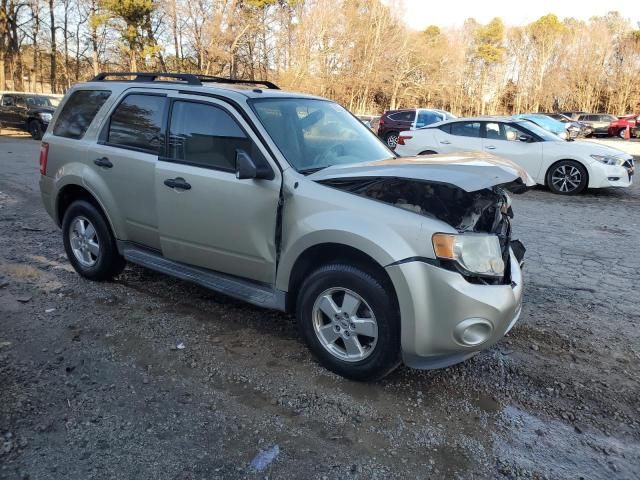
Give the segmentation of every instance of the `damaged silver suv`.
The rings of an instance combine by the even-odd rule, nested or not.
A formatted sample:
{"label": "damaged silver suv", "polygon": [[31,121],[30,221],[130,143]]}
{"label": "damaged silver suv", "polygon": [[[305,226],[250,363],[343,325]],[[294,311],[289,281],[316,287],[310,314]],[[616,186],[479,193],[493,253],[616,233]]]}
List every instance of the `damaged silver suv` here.
{"label": "damaged silver suv", "polygon": [[281,91],[272,83],[168,73],[108,73],[70,88],[44,136],[40,156],[42,202],[61,229],[64,247],[75,270],[87,279],[104,280],[119,274],[127,261],[171,275],[259,306],[295,313],[303,337],[323,366],[350,379],[369,380],[383,377],[402,362],[414,368],[437,368],[455,364],[494,344],[513,326],[520,314],[523,284],[520,267],[525,248],[511,237],[509,190],[518,194],[534,182],[512,162],[481,154],[398,158],[363,124],[342,107],[326,99]]}

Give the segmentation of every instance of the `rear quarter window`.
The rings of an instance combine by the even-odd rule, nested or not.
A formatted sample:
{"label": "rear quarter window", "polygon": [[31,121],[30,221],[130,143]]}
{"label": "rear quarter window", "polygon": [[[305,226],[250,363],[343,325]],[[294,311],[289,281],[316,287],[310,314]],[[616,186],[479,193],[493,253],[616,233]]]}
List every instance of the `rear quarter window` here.
{"label": "rear quarter window", "polygon": [[75,139],[81,139],[84,135],[98,112],[108,98],[112,93],[107,90],[77,90],[71,94],[69,98],[65,103],[57,119],[52,133],[57,136]]}

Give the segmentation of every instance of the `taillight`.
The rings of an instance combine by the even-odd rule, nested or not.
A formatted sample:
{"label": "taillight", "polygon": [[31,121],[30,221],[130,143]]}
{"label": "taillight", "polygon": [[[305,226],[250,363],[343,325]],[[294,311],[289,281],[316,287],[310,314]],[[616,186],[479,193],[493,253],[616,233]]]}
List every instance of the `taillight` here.
{"label": "taillight", "polygon": [[381,117],[379,121],[379,125],[383,125],[385,124],[384,117]]}
{"label": "taillight", "polygon": [[399,136],[397,141],[397,145],[405,145],[405,140],[408,140],[412,138],[412,136]]}
{"label": "taillight", "polygon": [[39,161],[41,175],[46,175],[47,163],[48,158],[49,144],[44,142],[41,145]]}

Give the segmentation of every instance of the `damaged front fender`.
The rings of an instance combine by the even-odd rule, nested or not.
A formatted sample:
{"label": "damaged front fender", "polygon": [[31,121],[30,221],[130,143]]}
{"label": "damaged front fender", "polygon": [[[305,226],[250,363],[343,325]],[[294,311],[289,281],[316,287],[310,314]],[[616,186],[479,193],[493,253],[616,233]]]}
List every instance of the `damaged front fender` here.
{"label": "damaged front fender", "polygon": [[[322,184],[404,209],[426,217],[437,219],[451,226],[461,233],[471,232],[493,234],[498,237],[504,264],[509,266],[509,255],[512,244],[511,233],[511,219],[513,215],[510,198],[504,185],[468,192],[455,185],[405,178],[383,177],[382,178],[334,179],[321,181]],[[441,266],[459,271],[467,278],[478,283],[508,283],[509,279],[508,270],[502,278],[488,280],[461,270],[460,265],[443,262]],[[517,248],[520,262],[525,248]]]}

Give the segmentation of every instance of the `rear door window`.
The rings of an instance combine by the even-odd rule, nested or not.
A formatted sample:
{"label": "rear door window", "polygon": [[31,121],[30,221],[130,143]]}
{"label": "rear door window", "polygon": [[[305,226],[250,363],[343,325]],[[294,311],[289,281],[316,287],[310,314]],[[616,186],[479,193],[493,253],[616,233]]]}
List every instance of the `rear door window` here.
{"label": "rear door window", "polygon": [[453,135],[469,137],[480,137],[480,129],[481,125],[480,122],[457,122],[451,124],[451,134]]}
{"label": "rear door window", "polygon": [[165,110],[166,97],[158,95],[136,94],[130,94],[123,100],[113,112],[110,119],[107,140],[109,145],[136,149],[151,153],[158,154],[164,142],[164,138],[162,129]]}
{"label": "rear door window", "polygon": [[255,160],[264,158],[257,147],[245,133],[233,117],[222,108],[209,104],[185,101],[175,101],[172,108],[169,131],[169,160],[207,168],[228,171],[235,171],[236,165],[236,154],[238,150],[243,150]]}
{"label": "rear door window", "polygon": [[440,126],[436,128],[438,128],[442,131],[448,134],[451,134],[451,124],[445,124]]}
{"label": "rear door window", "polygon": [[415,117],[415,112],[413,111],[404,111],[402,112],[398,112],[393,114],[388,117],[392,119],[392,120],[400,122],[413,122],[413,121]]}
{"label": "rear door window", "polygon": [[64,105],[58,117],[53,130],[53,135],[75,139],[79,139],[83,137],[98,112],[111,93],[110,91],[102,90],[78,90],[71,95]]}

